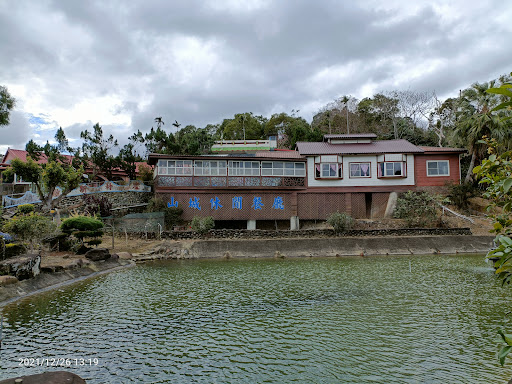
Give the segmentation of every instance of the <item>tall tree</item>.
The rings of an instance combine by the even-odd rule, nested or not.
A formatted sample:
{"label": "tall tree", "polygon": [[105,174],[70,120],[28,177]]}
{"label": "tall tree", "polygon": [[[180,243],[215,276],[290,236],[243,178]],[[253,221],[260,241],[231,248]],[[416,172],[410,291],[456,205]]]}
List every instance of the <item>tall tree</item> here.
{"label": "tall tree", "polygon": [[240,140],[244,139],[244,131],[245,133],[245,139],[252,140],[265,139],[264,134],[264,129],[267,119],[262,116],[256,116],[251,112],[247,113],[235,114],[233,119],[224,119],[219,128],[219,132],[222,138],[226,140]]}
{"label": "tall tree", "polygon": [[10,94],[8,90],[5,86],[0,85],[0,126],[8,125],[10,120],[10,112],[14,107],[16,102],[14,98]]}
{"label": "tall tree", "polygon": [[100,173],[104,175],[107,179],[111,180],[113,171],[118,165],[116,159],[113,155],[113,149],[119,145],[112,135],[104,139],[102,127],[98,123],[93,126],[93,130],[91,133],[87,130],[81,132],[80,136],[84,141],[82,145],[82,149],[84,164],[87,167],[92,167],[93,171],[93,178]]}
{"label": "tall tree", "polygon": [[[33,183],[42,202],[43,210],[50,210],[57,206],[66,195],[78,186],[81,181],[84,172],[83,167],[79,167],[75,168],[60,152],[58,146],[52,146],[48,143],[43,147],[41,147],[31,140],[26,146],[29,156],[26,162],[16,159],[11,162],[11,167],[4,171],[5,175],[16,174],[22,177],[24,181]],[[32,156],[39,158],[44,154],[47,159],[47,163],[39,164],[34,161]],[[62,194],[55,199],[53,198],[57,187],[62,189]]]}

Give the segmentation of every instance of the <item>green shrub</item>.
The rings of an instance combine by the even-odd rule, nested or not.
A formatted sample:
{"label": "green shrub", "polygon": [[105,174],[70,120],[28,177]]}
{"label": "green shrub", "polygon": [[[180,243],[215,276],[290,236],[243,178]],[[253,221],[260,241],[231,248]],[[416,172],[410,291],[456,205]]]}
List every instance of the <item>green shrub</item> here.
{"label": "green shrub", "polygon": [[450,200],[450,202],[460,209],[468,209],[469,205],[469,198],[473,197],[477,194],[475,188],[472,183],[464,183],[462,184],[455,184],[449,186],[449,192],[448,196]]}
{"label": "green shrub", "polygon": [[98,230],[104,227],[103,222],[95,218],[87,216],[78,216],[72,217],[67,219],[62,222],[61,226],[61,230],[66,233],[70,233],[77,230],[80,231],[85,231]]}
{"label": "green shrub", "polygon": [[397,200],[396,207],[394,213],[395,218],[405,219],[408,226],[413,227],[423,227],[432,225],[437,218],[437,204],[434,197],[427,192],[418,192],[408,191],[400,196]]}
{"label": "green shrub", "polygon": [[22,204],[24,205],[19,205],[17,209],[19,214],[28,214],[34,211],[34,205],[32,204]]}
{"label": "green shrub", "polygon": [[[5,254],[4,258],[9,258],[17,256],[26,253],[27,249],[26,248],[23,244],[19,243],[10,243],[5,245]],[[0,250],[0,253],[4,251]]]}
{"label": "green shrub", "polygon": [[3,229],[6,232],[15,235],[18,239],[29,242],[32,251],[35,243],[40,243],[45,238],[53,234],[56,229],[56,225],[47,217],[33,212],[29,214],[20,216],[16,216],[12,218],[4,224]]}
{"label": "green shrub", "polygon": [[180,208],[172,207],[168,207],[166,202],[162,198],[153,197],[149,202],[146,208],[146,212],[165,212],[164,220],[166,229],[171,230],[174,226],[179,225],[183,223],[181,216],[184,211]]}
{"label": "green shrub", "polygon": [[61,230],[68,235],[72,235],[74,238],[78,239],[79,243],[75,248],[78,249],[77,253],[84,253],[89,249],[83,244],[94,245],[99,245],[103,241],[99,238],[103,235],[103,231],[101,230],[104,226],[103,222],[95,218],[87,216],[75,216],[77,217],[72,217],[63,221],[61,225]]}
{"label": "green shrub", "polygon": [[333,227],[335,232],[338,233],[351,229],[353,225],[354,220],[351,216],[345,213],[335,212],[337,213],[332,213],[327,219],[327,223]]}
{"label": "green shrub", "polygon": [[191,226],[193,230],[201,234],[203,234],[207,232],[215,227],[215,223],[214,218],[210,216],[202,218],[195,216],[191,222]]}

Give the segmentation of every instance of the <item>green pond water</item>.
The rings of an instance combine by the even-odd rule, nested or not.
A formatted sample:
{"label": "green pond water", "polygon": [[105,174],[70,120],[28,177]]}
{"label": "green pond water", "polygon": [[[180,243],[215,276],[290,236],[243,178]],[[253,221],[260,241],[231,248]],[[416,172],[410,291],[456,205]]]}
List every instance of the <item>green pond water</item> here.
{"label": "green pond water", "polygon": [[[500,367],[497,361],[498,340],[496,332],[506,320],[506,314],[512,307],[512,287],[502,288],[481,255],[473,256],[438,256],[343,258],[173,261],[153,263],[102,276],[49,292],[33,296],[4,307],[4,339],[0,355],[0,379],[58,369],[68,369],[93,383],[506,383],[512,376],[512,369]],[[56,358],[70,359],[68,368],[45,367]]]}

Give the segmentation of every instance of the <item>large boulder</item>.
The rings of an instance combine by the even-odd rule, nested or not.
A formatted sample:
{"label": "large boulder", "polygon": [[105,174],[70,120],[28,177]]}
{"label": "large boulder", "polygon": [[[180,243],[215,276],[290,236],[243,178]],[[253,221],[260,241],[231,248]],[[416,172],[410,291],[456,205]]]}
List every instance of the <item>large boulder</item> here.
{"label": "large boulder", "polygon": [[16,277],[8,275],[3,275],[5,276],[0,276],[0,286],[3,286],[13,284],[18,282],[18,280]]}
{"label": "large boulder", "polygon": [[8,275],[15,276],[18,280],[22,280],[32,278],[36,276],[40,273],[41,256],[40,253],[36,253],[32,254],[28,254],[4,260],[0,262],[0,275]]}
{"label": "large boulder", "polygon": [[111,256],[109,250],[104,248],[97,248],[89,250],[85,253],[85,257],[90,260],[93,261],[99,261],[109,259]]}

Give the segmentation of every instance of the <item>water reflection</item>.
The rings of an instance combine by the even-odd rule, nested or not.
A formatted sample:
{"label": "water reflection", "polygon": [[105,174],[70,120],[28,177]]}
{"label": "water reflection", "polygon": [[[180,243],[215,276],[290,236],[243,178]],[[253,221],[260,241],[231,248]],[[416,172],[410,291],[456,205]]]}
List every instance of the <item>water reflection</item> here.
{"label": "water reflection", "polygon": [[69,368],[92,383],[225,383],[269,382],[328,383],[336,382],[347,383],[377,382],[396,383],[465,383],[504,382],[512,376],[510,368],[500,369],[496,359],[495,331],[508,310],[501,305],[512,298],[511,289],[501,288],[481,256],[428,256],[420,257],[352,258],[281,260],[222,260],[159,262],[104,276],[30,298],[6,307],[3,312],[6,319],[4,348],[0,353],[0,378],[42,372],[46,367],[20,367],[18,358],[35,357],[99,358],[99,366],[73,366]]}

